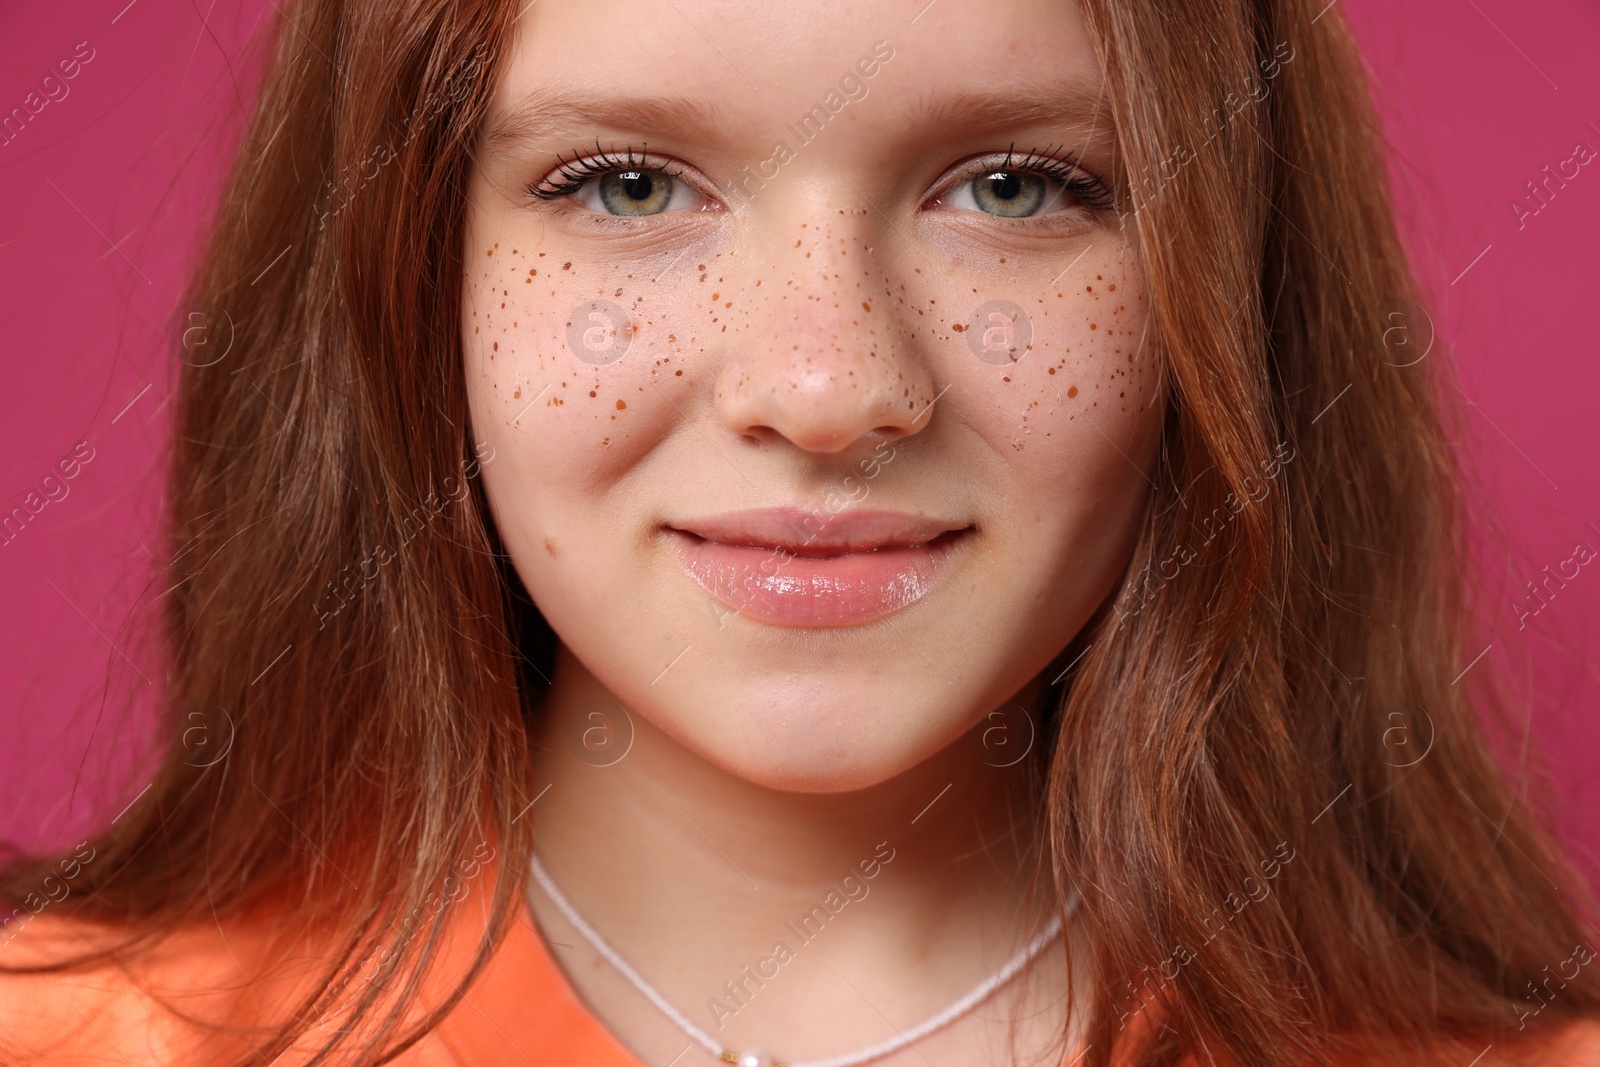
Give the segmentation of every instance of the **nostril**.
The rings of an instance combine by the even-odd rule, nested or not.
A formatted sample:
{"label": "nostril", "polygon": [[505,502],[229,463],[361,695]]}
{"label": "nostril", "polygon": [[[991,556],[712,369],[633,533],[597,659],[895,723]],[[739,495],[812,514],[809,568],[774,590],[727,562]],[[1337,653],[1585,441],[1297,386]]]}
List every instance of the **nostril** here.
{"label": "nostril", "polygon": [[741,443],[752,445],[759,445],[779,439],[782,435],[774,428],[766,425],[754,425],[735,432]]}

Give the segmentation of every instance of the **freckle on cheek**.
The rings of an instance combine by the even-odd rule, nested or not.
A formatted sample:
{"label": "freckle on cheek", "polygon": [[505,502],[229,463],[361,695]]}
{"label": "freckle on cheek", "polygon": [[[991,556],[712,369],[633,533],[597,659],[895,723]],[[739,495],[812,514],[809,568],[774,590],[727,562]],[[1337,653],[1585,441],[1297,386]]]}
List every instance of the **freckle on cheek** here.
{"label": "freckle on cheek", "polygon": [[544,540],[544,546],[549,556],[553,558],[558,556],[558,550],[556,545],[552,538],[546,537]]}

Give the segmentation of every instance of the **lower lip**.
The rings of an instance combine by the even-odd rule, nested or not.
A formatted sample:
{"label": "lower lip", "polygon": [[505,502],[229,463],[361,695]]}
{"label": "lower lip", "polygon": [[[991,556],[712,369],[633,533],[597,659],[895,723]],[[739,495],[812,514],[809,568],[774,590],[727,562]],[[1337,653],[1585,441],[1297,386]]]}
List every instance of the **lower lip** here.
{"label": "lower lip", "polygon": [[867,623],[907,607],[927,596],[945,571],[963,535],[944,535],[920,546],[851,553],[827,558],[793,556],[780,549],[722,544],[669,528],[672,553],[677,563],[698,586],[735,612],[772,625],[795,627],[841,627]]}

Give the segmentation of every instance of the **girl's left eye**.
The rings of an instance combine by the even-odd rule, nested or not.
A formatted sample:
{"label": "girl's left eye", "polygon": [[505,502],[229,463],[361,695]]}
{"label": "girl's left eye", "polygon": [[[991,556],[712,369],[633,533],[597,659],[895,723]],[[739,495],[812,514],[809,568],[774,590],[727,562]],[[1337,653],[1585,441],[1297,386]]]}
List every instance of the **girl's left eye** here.
{"label": "girl's left eye", "polygon": [[1023,219],[1052,214],[1075,207],[1094,210],[1110,210],[1114,205],[1114,196],[1101,180],[1078,166],[1075,160],[1044,157],[1019,161],[1023,165],[1014,165],[1014,156],[981,167],[937,197],[934,202],[943,207],[977,212],[1003,218]]}
{"label": "girl's left eye", "polygon": [[1055,209],[1064,197],[1065,189],[1038,174],[1015,170],[991,172],[968,180],[953,190],[949,205],[1009,218],[1024,218],[1040,213],[1041,209]]}

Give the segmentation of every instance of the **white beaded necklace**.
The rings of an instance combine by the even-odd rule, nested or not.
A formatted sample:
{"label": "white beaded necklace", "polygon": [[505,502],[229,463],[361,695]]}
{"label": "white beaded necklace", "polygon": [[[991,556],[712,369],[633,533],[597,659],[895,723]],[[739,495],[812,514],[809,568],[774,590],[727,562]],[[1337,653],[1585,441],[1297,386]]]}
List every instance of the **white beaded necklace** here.
{"label": "white beaded necklace", "polygon": [[[944,1027],[982,1003],[1038,955],[1060,934],[1064,916],[1055,914],[1043,930],[1011,960],[948,1008],[895,1038],[852,1053],[825,1059],[784,1064],[753,1051],[739,1053],[729,1050],[691,1022],[628,964],[582,917],[554,883],[535,855],[530,863],[534,877],[564,916],[612,966],[655,1006],[714,1057],[743,1067],[858,1067],[887,1056]],[[1066,903],[1065,914],[1070,917],[1080,900],[1074,890]]]}

